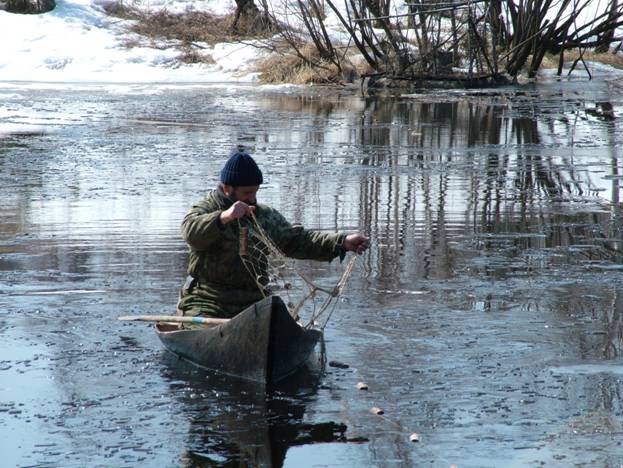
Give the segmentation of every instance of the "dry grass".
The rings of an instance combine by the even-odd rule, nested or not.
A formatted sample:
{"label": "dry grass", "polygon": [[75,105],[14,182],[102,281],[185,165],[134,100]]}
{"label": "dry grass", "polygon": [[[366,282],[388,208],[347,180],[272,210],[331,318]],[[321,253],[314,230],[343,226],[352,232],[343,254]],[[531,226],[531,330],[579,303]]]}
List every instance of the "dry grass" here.
{"label": "dry grass", "polygon": [[148,42],[150,47],[159,48],[168,48],[173,41],[179,44],[180,54],[173,65],[197,63],[214,64],[214,59],[209,55],[201,52],[201,44],[214,45],[218,43],[232,42],[268,34],[263,32],[253,37],[251,34],[236,32],[248,30],[240,27],[234,32],[232,25],[234,17],[230,15],[219,16],[204,12],[189,10],[183,13],[171,13],[164,9],[156,11],[144,11],[120,1],[116,0],[104,5],[104,9],[109,15],[133,21],[128,29],[141,37],[128,39],[122,44],[128,48],[143,46]]}
{"label": "dry grass", "polygon": [[178,59],[181,63],[190,64],[199,63],[212,64],[216,63],[212,56],[208,54],[204,54],[197,50],[188,48],[181,53],[178,57]]}
{"label": "dry grass", "polygon": [[[221,16],[190,10],[180,14],[171,13],[165,10],[146,12],[117,0],[104,5],[105,10],[109,15],[133,21],[129,29],[146,40],[134,38],[125,41],[124,46],[129,48],[144,45],[146,41],[153,47],[169,47],[171,41],[178,41],[180,45],[180,54],[177,59],[179,63],[201,63],[214,64],[213,58],[207,54],[201,53],[200,44],[214,45],[218,43],[238,41],[248,39],[267,39],[274,35],[274,29],[268,29],[262,24],[249,25],[241,21],[234,32],[233,26],[234,14]],[[320,58],[316,48],[311,44],[301,46],[300,51],[303,58],[285,41],[271,41],[274,52],[256,62],[255,69],[260,72],[260,82],[265,83],[293,83],[298,84],[321,83],[338,83],[344,81],[343,75],[336,65]],[[355,68],[351,66],[343,66],[350,75],[355,74]]]}
{"label": "dry grass", "polygon": [[139,12],[134,8],[129,6],[121,1],[109,1],[101,3],[101,5],[107,15],[125,19],[137,19],[139,16]]}
{"label": "dry grass", "polygon": [[246,28],[238,27],[235,32],[232,27],[234,18],[233,14],[219,16],[205,12],[190,10],[183,13],[172,13],[164,9],[156,11],[144,11],[119,1],[113,1],[104,6],[105,11],[110,15],[135,21],[129,28],[133,32],[145,37],[157,40],[176,40],[186,44],[199,42],[211,45],[220,43],[261,37],[267,33],[254,34]]}
{"label": "dry grass", "polygon": [[[336,65],[320,58],[317,50],[313,44],[306,44],[299,48],[300,56],[285,40],[275,44],[275,50],[268,56],[257,61],[254,69],[260,73],[259,78],[261,83],[268,84],[288,83],[299,84],[334,84],[344,81],[344,77]],[[348,73],[354,73],[354,68],[349,65],[342,65],[343,71],[346,67]]]}
{"label": "dry grass", "polygon": [[[619,69],[623,69],[623,58],[619,54],[615,54],[611,52],[597,53],[590,51],[586,51],[583,55],[584,60],[597,62],[614,67]],[[559,56],[550,55],[546,55],[542,63],[542,68],[557,68],[558,64]],[[580,56],[580,52],[576,50],[565,51],[564,58],[566,63],[575,61]]]}

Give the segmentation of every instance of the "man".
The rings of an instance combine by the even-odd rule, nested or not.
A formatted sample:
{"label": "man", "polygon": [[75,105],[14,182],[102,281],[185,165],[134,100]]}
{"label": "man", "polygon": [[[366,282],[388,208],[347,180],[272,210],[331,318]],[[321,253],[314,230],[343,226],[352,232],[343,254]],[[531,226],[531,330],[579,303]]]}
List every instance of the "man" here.
{"label": "man", "polygon": [[[350,251],[361,254],[369,247],[369,239],[360,234],[341,234],[307,230],[300,226],[292,225],[277,211],[256,201],[257,192],[263,181],[262,172],[249,154],[243,151],[235,151],[220,172],[220,184],[188,212],[182,223],[182,235],[190,248],[188,278],[181,292],[178,304],[178,313],[195,316],[200,315],[222,318],[231,318],[266,295],[267,271],[266,259],[249,259],[254,263],[252,270],[244,262],[240,255],[240,227],[251,225],[249,217],[254,216],[261,227],[285,255],[299,259],[310,259],[329,261]],[[249,249],[258,251],[257,240],[249,236]]]}

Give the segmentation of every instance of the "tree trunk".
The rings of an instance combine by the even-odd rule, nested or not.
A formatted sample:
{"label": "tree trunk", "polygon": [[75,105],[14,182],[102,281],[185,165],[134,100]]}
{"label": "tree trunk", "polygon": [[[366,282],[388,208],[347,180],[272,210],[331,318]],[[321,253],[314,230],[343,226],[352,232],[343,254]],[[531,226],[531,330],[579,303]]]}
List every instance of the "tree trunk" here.
{"label": "tree trunk", "polygon": [[236,6],[235,16],[232,25],[233,32],[241,33],[246,32],[250,34],[256,33],[259,31],[265,31],[273,29],[273,25],[267,14],[261,12],[255,4],[253,0],[235,0]]}
{"label": "tree trunk", "polygon": [[616,24],[618,15],[618,0],[611,0],[609,17],[607,21],[611,22],[612,26],[603,34],[600,36],[599,40],[600,44],[595,48],[595,52],[600,53],[608,52],[610,44],[614,41],[615,31],[616,27],[614,25]]}
{"label": "tree trunk", "polygon": [[56,7],[55,0],[7,0],[5,8],[9,13],[32,14],[37,14],[49,12]]}

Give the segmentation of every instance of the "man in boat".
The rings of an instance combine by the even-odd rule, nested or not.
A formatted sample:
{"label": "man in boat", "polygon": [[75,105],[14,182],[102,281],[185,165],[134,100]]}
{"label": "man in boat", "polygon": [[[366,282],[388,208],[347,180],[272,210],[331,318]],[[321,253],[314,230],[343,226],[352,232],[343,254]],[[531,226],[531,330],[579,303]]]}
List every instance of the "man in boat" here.
{"label": "man in boat", "polygon": [[[264,287],[268,284],[266,257],[251,258],[252,268],[240,257],[241,227],[252,226],[251,221],[256,222],[285,255],[292,258],[330,261],[337,257],[343,259],[346,252],[363,253],[369,246],[369,239],[360,233],[344,234],[308,230],[299,225],[291,225],[276,209],[257,203],[257,192],[263,181],[262,172],[249,153],[239,150],[233,152],[220,173],[220,182],[216,189],[209,191],[206,197],[190,209],[182,223],[182,234],[190,249],[187,281],[182,289],[178,303],[178,314],[193,316],[205,316],[219,318],[230,318],[271,293]],[[248,241],[250,252],[254,246],[254,241],[250,235]]]}

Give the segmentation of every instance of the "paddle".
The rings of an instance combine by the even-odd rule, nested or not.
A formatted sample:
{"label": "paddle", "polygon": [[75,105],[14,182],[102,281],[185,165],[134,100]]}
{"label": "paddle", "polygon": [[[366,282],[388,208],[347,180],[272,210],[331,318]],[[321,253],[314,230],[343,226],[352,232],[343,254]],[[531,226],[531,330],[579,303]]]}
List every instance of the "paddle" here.
{"label": "paddle", "polygon": [[137,316],[124,316],[118,317],[118,320],[123,321],[137,321],[160,322],[180,322],[184,323],[207,324],[220,325],[228,322],[231,319],[224,319],[203,317],[185,316],[148,315],[139,315]]}

